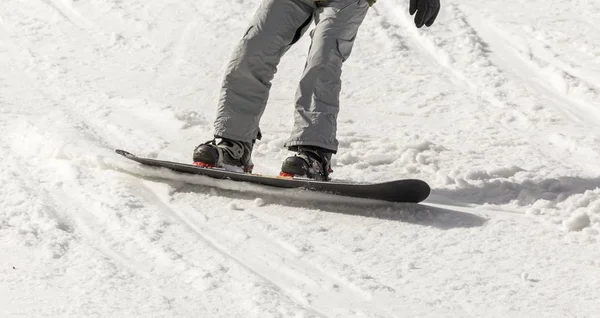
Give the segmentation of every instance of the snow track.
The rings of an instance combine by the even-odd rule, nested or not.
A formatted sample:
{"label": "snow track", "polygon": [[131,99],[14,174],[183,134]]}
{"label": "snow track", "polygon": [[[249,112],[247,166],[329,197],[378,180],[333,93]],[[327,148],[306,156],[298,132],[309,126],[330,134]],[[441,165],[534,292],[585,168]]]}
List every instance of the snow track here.
{"label": "snow track", "polygon": [[[202,204],[195,206],[174,206],[168,202],[171,198],[161,193],[157,193],[157,197],[165,208],[191,231],[212,248],[263,280],[266,288],[272,289],[294,301],[310,314],[316,314],[320,316],[345,315],[352,314],[345,309],[350,303],[354,314],[360,312],[370,315],[375,314],[379,308],[387,307],[367,302],[359,289],[331,276],[315,266],[305,262],[301,258],[303,253],[283,242],[268,236],[256,229],[271,227],[273,225],[257,222],[252,214],[243,217],[238,223],[256,223],[251,227],[233,228],[229,226],[222,228],[217,227],[212,223],[207,221],[209,217],[201,214],[198,218],[198,211],[202,211]],[[223,211],[212,211],[213,213],[226,212],[228,208]]]}
{"label": "snow track", "polygon": [[[492,0],[481,3],[442,1],[443,11],[431,29],[415,29],[404,0],[380,0],[369,12],[346,67],[339,125],[340,152],[334,157],[335,178],[359,181],[380,181],[405,177],[425,179],[435,191],[424,204],[384,204],[191,177],[140,167],[113,154],[116,147],[146,156],[186,162],[194,146],[210,138],[221,77],[230,53],[260,1],[208,2],[172,0],[158,2],[103,0],[5,0],[0,7],[0,203],[0,316],[320,317],[565,316],[591,317],[600,312],[596,292],[600,282],[600,168],[600,68],[599,5],[593,0],[506,1]],[[288,153],[282,147],[290,131],[293,96],[309,43],[308,35],[290,50],[281,63],[261,125],[265,137],[255,147],[254,159],[258,173],[274,174]]]}

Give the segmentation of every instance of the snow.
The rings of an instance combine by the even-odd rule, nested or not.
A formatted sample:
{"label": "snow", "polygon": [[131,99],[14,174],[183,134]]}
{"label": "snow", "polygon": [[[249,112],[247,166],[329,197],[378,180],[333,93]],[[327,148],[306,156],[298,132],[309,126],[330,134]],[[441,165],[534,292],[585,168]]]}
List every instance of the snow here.
{"label": "snow", "polygon": [[[3,0],[0,10],[0,217],[0,316],[38,316],[299,317],[598,316],[600,272],[600,2],[592,0],[492,0],[474,3],[446,0],[432,28],[414,29],[406,0],[381,0],[370,10],[345,68],[339,128],[340,151],[333,161],[334,178],[362,182],[409,178],[424,179],[434,190],[423,204],[387,204],[176,175],[167,171],[144,168],[113,153],[118,147],[139,155],[188,162],[194,147],[210,138],[221,78],[233,49],[260,0],[219,1],[59,0],[31,1]],[[282,148],[291,128],[294,93],[310,41],[306,35],[282,60],[261,125],[264,137],[254,148],[255,173],[275,174],[288,152]]]}

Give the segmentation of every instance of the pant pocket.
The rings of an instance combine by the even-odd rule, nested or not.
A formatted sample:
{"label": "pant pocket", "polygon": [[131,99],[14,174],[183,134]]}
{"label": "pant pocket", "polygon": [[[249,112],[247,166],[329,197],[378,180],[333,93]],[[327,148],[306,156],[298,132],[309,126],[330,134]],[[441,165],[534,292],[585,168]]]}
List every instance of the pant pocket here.
{"label": "pant pocket", "polygon": [[242,38],[245,39],[247,38],[250,33],[254,28],[254,26],[252,25],[250,26],[249,26]]}
{"label": "pant pocket", "polygon": [[337,48],[339,53],[342,58],[342,61],[345,62],[349,57],[352,51],[354,40],[354,39],[349,40],[343,39],[337,39]]}

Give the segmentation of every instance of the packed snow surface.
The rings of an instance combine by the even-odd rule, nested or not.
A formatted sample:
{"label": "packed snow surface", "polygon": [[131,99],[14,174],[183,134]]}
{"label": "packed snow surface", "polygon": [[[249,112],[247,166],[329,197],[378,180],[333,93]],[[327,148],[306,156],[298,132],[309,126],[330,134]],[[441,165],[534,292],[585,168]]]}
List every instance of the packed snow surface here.
{"label": "packed snow surface", "polygon": [[[1,0],[0,9],[0,306],[0,317],[68,316],[73,317],[391,317],[490,316],[599,317],[600,309],[600,2],[596,0],[498,0],[476,1],[442,0],[443,9],[432,28],[415,29],[408,12],[408,0],[381,0],[371,8],[344,69],[338,133],[341,147],[333,162],[334,178],[365,183],[402,178],[420,178],[431,184],[434,193],[422,204],[392,204],[351,201],[297,191],[284,191],[230,182],[187,177],[140,166],[113,153],[117,147],[142,156],[189,162],[195,145],[210,139],[221,80],[231,52],[259,4],[259,0],[211,1],[173,0]],[[264,136],[254,149],[255,172],[275,175],[288,152],[282,148],[291,128],[295,89],[310,42],[307,35],[282,59],[261,124]]]}

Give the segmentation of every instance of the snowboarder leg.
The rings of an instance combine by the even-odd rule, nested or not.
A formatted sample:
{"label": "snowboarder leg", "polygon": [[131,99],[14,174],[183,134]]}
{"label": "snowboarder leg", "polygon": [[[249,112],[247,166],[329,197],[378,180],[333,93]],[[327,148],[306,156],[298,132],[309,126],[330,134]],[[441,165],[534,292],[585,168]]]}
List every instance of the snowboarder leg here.
{"label": "snowboarder leg", "polygon": [[260,118],[264,112],[273,78],[281,58],[290,47],[299,39],[309,26],[315,6],[314,1],[300,0],[265,0],[256,13],[249,27],[234,52],[228,67],[222,87],[218,108],[218,115],[215,122],[215,136],[246,142],[250,142],[257,138]]}
{"label": "snowboarder leg", "polygon": [[249,27],[232,55],[223,83],[215,125],[214,135],[219,141],[210,141],[199,146],[194,151],[194,163],[203,166],[237,166],[248,172],[252,171],[251,156],[252,146],[256,139],[260,139],[259,122],[266,105],[272,80],[281,57],[299,39],[309,26],[316,6],[312,0],[265,0],[257,11]]}
{"label": "snowboarder leg", "polygon": [[330,172],[330,163],[332,154],[337,152],[338,142],[336,138],[337,120],[339,109],[339,98],[341,87],[342,64],[350,55],[359,27],[367,13],[370,3],[366,0],[341,0],[337,1],[331,0],[319,5],[314,14],[316,26],[311,32],[312,41],[304,71],[297,90],[294,117],[294,128],[285,146],[299,153],[286,159],[282,165],[281,174],[285,176],[305,176],[312,179],[327,180]]}

